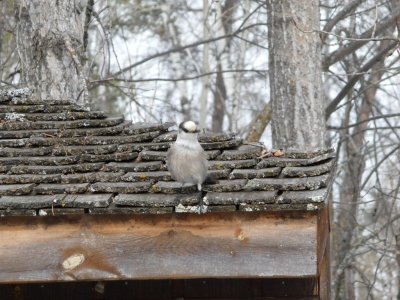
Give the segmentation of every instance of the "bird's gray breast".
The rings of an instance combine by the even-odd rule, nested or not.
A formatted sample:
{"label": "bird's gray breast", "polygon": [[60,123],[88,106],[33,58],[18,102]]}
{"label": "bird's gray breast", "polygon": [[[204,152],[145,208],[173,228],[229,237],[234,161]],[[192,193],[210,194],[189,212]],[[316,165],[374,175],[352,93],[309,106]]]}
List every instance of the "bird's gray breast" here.
{"label": "bird's gray breast", "polygon": [[167,156],[167,164],[168,168],[171,173],[172,177],[176,180],[183,183],[192,183],[194,184],[203,183],[206,177],[208,164],[205,152],[198,143],[198,147],[193,146],[189,147],[185,145],[180,145],[175,143],[169,150]]}

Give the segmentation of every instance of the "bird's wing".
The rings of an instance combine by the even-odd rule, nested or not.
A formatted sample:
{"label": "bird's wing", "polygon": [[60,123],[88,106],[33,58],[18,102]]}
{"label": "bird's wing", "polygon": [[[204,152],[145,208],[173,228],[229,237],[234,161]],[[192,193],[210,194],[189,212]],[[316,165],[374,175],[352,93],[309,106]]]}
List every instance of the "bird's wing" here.
{"label": "bird's wing", "polygon": [[166,161],[168,169],[169,167],[169,163],[176,150],[175,151],[175,147],[174,146],[176,145],[172,145],[168,150],[166,156]]}

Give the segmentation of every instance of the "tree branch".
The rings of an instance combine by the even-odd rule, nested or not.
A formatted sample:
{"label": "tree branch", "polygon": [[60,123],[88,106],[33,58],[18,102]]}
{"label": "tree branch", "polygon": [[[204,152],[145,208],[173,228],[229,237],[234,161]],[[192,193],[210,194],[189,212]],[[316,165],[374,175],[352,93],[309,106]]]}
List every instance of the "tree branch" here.
{"label": "tree branch", "polygon": [[381,159],[374,167],[369,173],[366,177],[361,187],[361,190],[363,190],[368,182],[369,180],[382,163],[392,155],[398,151],[399,149],[400,151],[400,146],[398,146],[394,148]]}
{"label": "tree branch", "polygon": [[272,119],[272,115],[270,103],[269,102],[264,105],[264,106],[263,110],[257,114],[257,115],[250,125],[250,129],[246,137],[246,141],[249,142],[258,142],[260,139],[265,130],[265,129],[271,120]]}
{"label": "tree branch", "polygon": [[[337,106],[346,95],[354,86],[363,75],[362,74],[358,74],[351,77],[349,81],[338,94],[328,105],[325,111],[325,116],[326,120],[329,119],[330,115],[335,111]],[[362,73],[367,71],[371,68],[378,62],[382,59],[385,59],[385,57],[390,51],[396,47],[400,43],[397,41],[392,41],[387,47],[380,51],[363,66],[357,73]]]}
{"label": "tree branch", "polygon": [[[324,32],[330,32],[337,23],[341,20],[349,13],[355,9],[359,4],[363,2],[363,0],[354,0],[346,5],[333,17],[326,23],[323,29]],[[326,40],[327,34],[323,33],[321,36],[322,44]]]}
{"label": "tree branch", "polygon": [[212,38],[205,40],[200,40],[190,44],[181,46],[165,51],[153,54],[118,71],[111,75],[111,77],[116,77],[129,70],[147,62],[155,58],[161,57],[168,54],[182,51],[188,48],[192,48],[203,44],[217,41],[223,39],[233,37],[242,32],[251,28],[258,26],[264,26],[268,23],[256,23],[248,26],[244,27],[238,29],[232,33],[217,37]]}
{"label": "tree branch", "polygon": [[91,17],[93,13],[94,4],[94,0],[89,0],[86,7],[85,16],[84,30],[83,39],[83,47],[85,52],[87,50],[88,40],[88,33],[89,25],[91,21]]}
{"label": "tree branch", "polygon": [[358,40],[339,49],[328,55],[326,59],[323,63],[323,69],[326,70],[332,65],[339,61],[344,57],[348,55],[361,47],[370,41],[374,32],[375,36],[381,33],[389,27],[394,24],[397,18],[400,14],[400,7],[391,12],[391,14],[383,19],[379,24],[376,24],[370,28],[358,37],[356,39]]}
{"label": "tree branch", "polygon": [[[359,125],[363,123],[364,123],[375,120],[382,119],[390,118],[395,117],[399,117],[400,115],[400,113],[397,113],[393,114],[381,115],[365,119],[359,122],[347,125],[346,126],[336,127],[331,126],[330,128],[341,129],[345,129],[358,126]],[[385,128],[389,128],[391,127],[387,127]]]}
{"label": "tree branch", "polygon": [[[110,82],[110,81],[129,82],[133,83],[142,82],[160,81],[173,82],[192,80],[198,79],[203,77],[217,74],[220,71],[209,71],[211,72],[203,73],[198,75],[190,76],[175,78],[157,78],[159,77],[151,78],[130,79],[116,78],[110,77],[108,78],[90,81],[90,89],[95,87],[103,83]],[[221,70],[221,73],[238,73],[253,72],[265,76],[265,73],[269,71],[266,69],[235,69],[233,70]]]}

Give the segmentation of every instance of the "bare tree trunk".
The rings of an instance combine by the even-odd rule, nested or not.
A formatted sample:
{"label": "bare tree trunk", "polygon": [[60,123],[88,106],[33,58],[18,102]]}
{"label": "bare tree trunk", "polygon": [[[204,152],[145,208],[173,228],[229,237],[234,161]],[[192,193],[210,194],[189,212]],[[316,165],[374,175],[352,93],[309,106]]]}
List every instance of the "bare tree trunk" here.
{"label": "bare tree trunk", "polygon": [[[216,56],[217,64],[217,72],[214,96],[214,102],[212,122],[212,132],[222,132],[223,128],[223,122],[226,110],[226,104],[234,89],[232,77],[225,78],[222,70],[227,70],[231,68],[229,60],[229,52],[230,44],[228,39],[222,39],[217,42],[217,52]],[[223,7],[220,2],[216,2],[217,28],[217,33],[220,37],[232,32],[232,18],[234,6],[234,1],[228,0]]]}
{"label": "bare tree trunk", "polygon": [[250,127],[247,137],[246,135],[246,140],[249,142],[258,142],[260,139],[265,130],[265,129],[271,120],[272,116],[271,112],[270,103],[268,102],[264,107],[262,111],[257,115],[250,125]]}
{"label": "bare tree trunk", "polygon": [[[186,81],[179,81],[175,83],[180,93],[180,110],[184,120],[192,120],[191,103],[189,99]],[[162,14],[164,26],[167,30],[168,34],[167,33],[168,38],[172,43],[174,47],[182,47],[181,38],[177,26],[171,19],[171,15],[167,10]],[[171,59],[173,63],[172,67],[178,77],[184,77],[185,73],[184,63],[181,62],[184,61],[184,55],[181,53],[171,53]]]}
{"label": "bare tree trunk", "polygon": [[272,101],[272,135],[274,148],[310,150],[325,148],[325,130],[324,105],[321,81],[321,41],[316,31],[319,27],[319,0],[282,1],[278,0],[267,0],[267,7],[269,27],[268,32],[270,83],[270,97]]}
{"label": "bare tree trunk", "polygon": [[[349,139],[346,144],[346,156],[348,160],[344,168],[344,176],[343,183],[340,188],[340,201],[337,210],[338,215],[337,222],[334,226],[333,244],[335,256],[334,261],[336,262],[335,273],[336,278],[334,281],[336,299],[355,299],[354,272],[349,261],[349,257],[351,254],[351,246],[357,224],[357,217],[358,205],[360,198],[360,188],[362,176],[365,168],[365,153],[363,148],[368,122],[365,121],[370,118],[376,98],[376,94],[379,82],[384,73],[384,58],[371,69],[371,75],[366,85],[362,103],[357,118],[357,125],[350,134]],[[383,49],[388,46],[389,40],[381,42],[379,50]]]}
{"label": "bare tree trunk", "polygon": [[2,58],[3,50],[2,52],[3,44],[2,46],[3,38],[4,19],[5,4],[4,1],[0,1],[0,81],[2,81],[3,70],[1,69],[3,64],[2,62]]}
{"label": "bare tree trunk", "polygon": [[[209,76],[203,76],[202,79],[202,88],[200,98],[200,113],[199,122],[200,128],[204,129],[206,126],[207,106],[209,86]],[[208,0],[203,0],[203,39],[206,40],[209,38],[208,17]],[[205,74],[209,72],[209,44],[207,43],[203,45],[202,69],[202,72]]]}
{"label": "bare tree trunk", "polygon": [[398,234],[395,236],[396,246],[396,259],[399,270],[398,275],[398,285],[397,300],[400,300],[400,234]]}
{"label": "bare tree trunk", "polygon": [[223,77],[222,74],[221,66],[219,63],[217,67],[216,85],[216,89],[214,95],[214,107],[212,119],[212,131],[215,132],[222,132],[224,116],[225,114],[225,102],[227,98],[227,94],[225,86],[225,82]]}
{"label": "bare tree trunk", "polygon": [[[241,103],[241,97],[243,82],[243,76],[242,72],[237,72],[234,76],[234,89],[232,95],[232,105],[231,116],[230,129],[233,133],[238,131],[238,125],[239,107]],[[240,43],[238,56],[236,66],[237,69],[244,69],[245,63],[246,50],[248,46],[247,40],[248,40],[249,31],[245,31],[240,34],[241,39],[239,43]],[[250,13],[251,4],[250,0],[244,0],[244,16]],[[250,136],[250,132],[248,135]]]}
{"label": "bare tree trunk", "polygon": [[17,44],[22,70],[22,80],[28,86],[34,89],[38,97],[42,99],[68,99],[82,103],[87,90],[82,63],[83,59],[83,38],[84,28],[82,20],[85,16],[84,10],[75,6],[75,0],[60,0],[56,1],[40,0],[20,0],[18,16]]}

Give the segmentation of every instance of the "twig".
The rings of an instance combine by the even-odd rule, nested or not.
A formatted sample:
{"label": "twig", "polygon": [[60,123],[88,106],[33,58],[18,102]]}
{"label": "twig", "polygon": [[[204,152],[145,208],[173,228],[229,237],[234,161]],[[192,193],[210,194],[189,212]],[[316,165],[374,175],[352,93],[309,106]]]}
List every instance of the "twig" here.
{"label": "twig", "polygon": [[385,58],[386,55],[399,44],[398,40],[392,42],[385,48],[380,51],[372,58],[357,72],[358,74],[351,77],[347,84],[343,88],[335,98],[335,99],[330,102],[327,107],[325,111],[325,118],[328,119],[332,113],[333,113],[340,102],[346,95],[354,86],[362,76],[360,74],[367,71],[375,65],[380,60]]}

